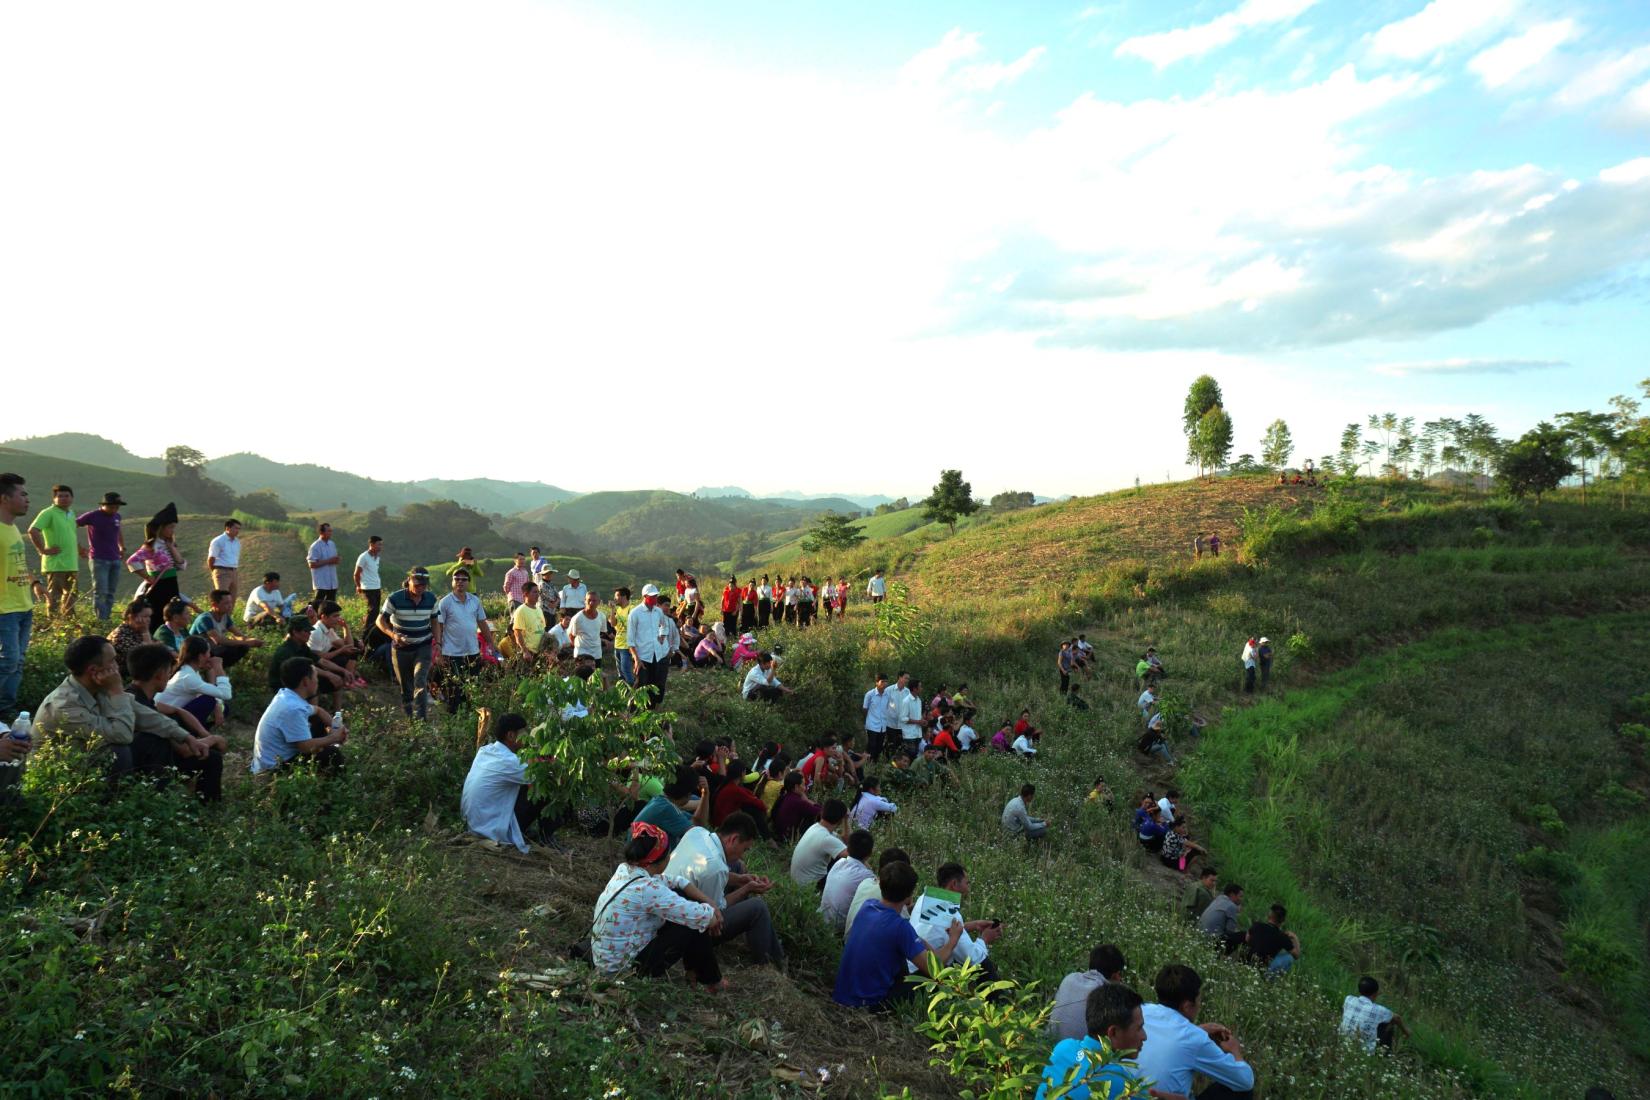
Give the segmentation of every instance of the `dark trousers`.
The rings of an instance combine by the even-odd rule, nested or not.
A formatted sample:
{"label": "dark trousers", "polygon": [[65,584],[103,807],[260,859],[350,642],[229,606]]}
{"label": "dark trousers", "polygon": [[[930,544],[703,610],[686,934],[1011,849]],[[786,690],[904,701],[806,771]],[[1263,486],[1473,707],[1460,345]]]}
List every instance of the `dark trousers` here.
{"label": "dark trousers", "polygon": [[739,628],[741,632],[747,632],[755,629],[757,616],[756,605],[752,603],[746,603],[741,605]]}
{"label": "dark trousers", "polygon": [[401,690],[402,708],[406,714],[422,718],[427,716],[429,696],[428,683],[432,653],[431,643],[427,641],[419,645],[394,649],[392,653],[394,672]]}
{"label": "dark trousers", "polygon": [[655,691],[650,703],[650,709],[656,710],[661,706],[666,690],[669,666],[669,660],[664,658],[653,661],[642,661],[637,664],[637,687],[653,687]]}
{"label": "dark trousers", "polygon": [[318,605],[327,601],[336,601],[338,589],[334,588],[317,588],[314,589],[312,601]]}
{"label": "dark trousers", "polygon": [[737,628],[737,623],[738,611],[724,611],[722,614],[722,621],[726,635],[730,638],[737,638],[738,633]]}
{"label": "dark trousers", "polygon": [[771,599],[762,599],[758,601],[757,609],[758,615],[758,628],[764,628],[768,625],[772,611],[772,603]]}
{"label": "dark trousers", "polygon": [[1070,684],[1070,673],[1062,670],[1059,674],[1059,691],[1063,694],[1069,690]]}
{"label": "dark trousers", "polygon": [[1255,690],[1256,676],[1256,669],[1252,666],[1246,666],[1244,674],[1244,686],[1243,690],[1247,693],[1251,693]]}
{"label": "dark trousers", "polygon": [[1263,690],[1266,687],[1269,681],[1271,666],[1271,662],[1267,660],[1260,661],[1260,685]]}
{"label": "dark trousers", "polygon": [[693,930],[678,924],[667,922],[635,958],[634,965],[638,972],[649,977],[663,976],[678,961],[682,961],[686,970],[701,983],[713,984],[721,980],[721,975],[713,942],[707,933]]}
{"label": "dark trousers", "polygon": [[211,655],[220,659],[226,671],[238,663],[246,654],[248,650],[245,646],[223,645],[213,645],[211,649]]}
{"label": "dark trousers", "polygon": [[168,770],[173,769],[196,779],[196,794],[205,801],[214,802],[222,800],[222,753],[214,748],[205,759],[180,755],[174,750],[172,742],[150,733],[137,732],[131,745],[111,746],[114,759],[110,771],[113,778],[135,773],[156,776],[158,785],[165,785]]}
{"label": "dark trousers", "polygon": [[446,656],[444,668],[440,683],[449,715],[457,712],[465,700],[465,686],[474,675],[480,663],[480,655],[468,655],[464,656]]}
{"label": "dark trousers", "polygon": [[164,623],[164,607],[179,595],[179,585],[176,575],[151,582],[143,599],[152,609],[151,623]]}
{"label": "dark trousers", "polygon": [[868,748],[869,757],[873,760],[879,760],[883,757],[886,739],[886,730],[880,731],[867,730]]}
{"label": "dark trousers", "polygon": [[804,601],[798,605],[798,626],[805,627],[809,625],[813,616],[814,604],[808,601]]}
{"label": "dark trousers", "polygon": [[782,698],[784,693],[781,688],[762,685],[753,688],[746,698],[754,701],[775,702]]}
{"label": "dark trousers", "polygon": [[1197,1094],[1197,1100],[1250,1100],[1253,1095],[1252,1089],[1240,1092],[1217,1082],[1212,1082],[1203,1090]]}
{"label": "dark trousers", "polygon": [[379,632],[376,624],[381,610],[382,589],[366,589],[362,594],[367,606],[367,612],[360,636],[369,653],[381,639],[374,636]]}

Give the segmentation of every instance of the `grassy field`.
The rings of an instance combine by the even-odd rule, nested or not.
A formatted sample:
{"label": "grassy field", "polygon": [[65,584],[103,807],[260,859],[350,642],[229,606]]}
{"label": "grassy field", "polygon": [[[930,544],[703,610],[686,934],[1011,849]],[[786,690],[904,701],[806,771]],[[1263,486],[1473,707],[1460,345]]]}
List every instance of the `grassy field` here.
{"label": "grassy field", "polygon": [[[1119,943],[1138,989],[1167,961],[1192,961],[1207,977],[1206,1012],[1242,1035],[1266,1097],[1567,1097],[1598,1081],[1632,1096],[1644,1069],[1646,881],[1643,746],[1623,725],[1645,720],[1650,514],[1559,500],[1537,509],[1380,484],[1298,498],[1260,480],[1230,479],[1087,498],[982,521],[954,536],[872,543],[798,568],[858,575],[884,563],[916,594],[930,640],[900,656],[874,638],[863,602],[841,626],[775,630],[796,695],[775,709],[739,703],[731,672],[675,676],[669,701],[682,741],[727,731],[743,746],[858,728],[857,698],[874,670],[902,664],[932,683],[969,679],[984,727],[1028,705],[1047,732],[1038,760],[969,759],[952,783],[897,792],[901,813],[878,827],[878,845],[905,845],[926,882],[941,861],[961,858],[975,883],[968,916],[998,916],[1008,931],[993,953],[1006,976],[1048,990],[1100,940]],[[930,1067],[910,1017],[867,1020],[828,1003],[838,947],[813,916],[811,895],[783,881],[771,897],[792,968],[778,980],[726,950],[737,995],[722,1000],[685,995],[677,983],[599,982],[564,960],[617,856],[612,841],[577,840],[573,855],[500,855],[464,841],[456,809],[474,724],[465,714],[410,730],[381,694],[351,711],[350,769],[333,782],[296,779],[263,791],[238,782],[223,807],[201,810],[176,795],[139,793],[109,802],[64,752],[35,761],[0,869],[9,915],[0,964],[25,1096],[95,1090],[127,1093],[501,1095],[553,1080],[575,1096],[956,1096],[959,1085]],[[1283,899],[1307,949],[1300,969],[1281,983],[1212,953],[1173,911],[1174,877],[1143,856],[1126,823],[1129,794],[1179,783],[1196,837],[1249,886],[1251,911]],[[1134,755],[1133,656],[1149,641],[1165,653],[1171,696],[1212,719],[1199,745],[1177,738],[1178,773]],[[1376,972],[1419,1036],[1393,1057],[1366,1057],[1336,1039],[1340,999],[1361,971]],[[1052,643],[1083,629],[1102,656],[1082,713],[1060,705],[1052,680]],[[1000,805],[1029,777],[1055,831],[1035,850],[1000,842]],[[1261,631],[1279,642],[1273,685],[1257,703],[1237,691],[1238,647]],[[49,689],[68,626],[31,649],[24,695]],[[1195,563],[1184,550],[1196,528],[1218,529],[1245,553]],[[237,695],[257,710],[257,659],[236,670]],[[1119,794],[1111,811],[1083,799],[1097,773]],[[776,871],[783,856],[763,850],[752,862]],[[239,775],[251,726],[236,733]]]}

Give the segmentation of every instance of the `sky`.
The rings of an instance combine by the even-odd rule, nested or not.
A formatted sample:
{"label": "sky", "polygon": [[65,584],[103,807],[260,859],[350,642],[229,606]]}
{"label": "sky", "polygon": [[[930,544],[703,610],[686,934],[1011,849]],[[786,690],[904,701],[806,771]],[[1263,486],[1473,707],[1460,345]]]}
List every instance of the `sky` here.
{"label": "sky", "polygon": [[943,468],[960,467],[979,495],[1010,489],[1062,496],[1187,476],[1179,413],[1188,384],[1204,372],[1220,381],[1243,453],[1281,416],[1305,457],[1334,451],[1343,424],[1385,410],[1424,419],[1478,411],[1507,434],[1635,388],[1650,335],[1650,7],[1637,0],[1124,0],[1091,4],[646,2],[212,2],[0,6],[0,362],[36,399],[6,406],[4,437],[91,430],[150,455],[182,441],[213,455],[243,450],[385,478],[486,477],[546,481],[577,490],[738,484],[750,490],[922,494]]}

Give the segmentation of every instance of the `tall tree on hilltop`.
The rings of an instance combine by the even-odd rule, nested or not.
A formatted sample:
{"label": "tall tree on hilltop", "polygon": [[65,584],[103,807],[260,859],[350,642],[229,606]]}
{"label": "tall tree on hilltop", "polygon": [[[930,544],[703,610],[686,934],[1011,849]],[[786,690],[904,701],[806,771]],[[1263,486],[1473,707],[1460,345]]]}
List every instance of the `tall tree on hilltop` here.
{"label": "tall tree on hilltop", "polygon": [[1582,498],[1584,504],[1587,499],[1587,462],[1592,461],[1600,463],[1611,451],[1614,432],[1611,415],[1587,411],[1559,413],[1558,428],[1566,438],[1570,457],[1576,461],[1581,478]]}
{"label": "tall tree on hilltop", "polygon": [[1294,448],[1290,430],[1286,422],[1280,418],[1273,421],[1267,428],[1262,440],[1262,459],[1267,465],[1280,470],[1286,466]]}
{"label": "tall tree on hilltop", "polygon": [[1188,391],[1183,408],[1183,430],[1188,442],[1187,461],[1198,466],[1200,476],[1203,471],[1204,464],[1198,453],[1198,438],[1202,420],[1207,411],[1223,406],[1223,396],[1218,383],[1211,375],[1202,375],[1193,381]]}
{"label": "tall tree on hilltop", "polygon": [[164,453],[167,477],[194,479],[201,477],[207,461],[206,456],[200,450],[184,445],[175,445],[167,448]]}
{"label": "tall tree on hilltop", "polygon": [[1035,505],[1035,497],[1033,493],[1021,491],[1005,491],[992,496],[988,506],[993,515],[1018,510],[1028,509]]}
{"label": "tall tree on hilltop", "polygon": [[1201,473],[1218,469],[1228,464],[1233,444],[1234,430],[1231,418],[1221,406],[1215,405],[1202,414],[1189,450]]}
{"label": "tall tree on hilltop", "polygon": [[1338,471],[1344,476],[1352,476],[1356,474],[1360,461],[1360,455],[1364,443],[1360,427],[1357,423],[1348,423],[1341,434],[1337,459]]}
{"label": "tall tree on hilltop", "polygon": [[1576,467],[1568,456],[1569,442],[1565,433],[1544,420],[1516,441],[1499,448],[1495,461],[1495,472],[1501,488],[1520,499],[1533,494],[1538,504],[1542,494],[1556,488],[1563,478],[1575,473]]}
{"label": "tall tree on hilltop", "polygon": [[957,519],[972,514],[981,506],[972,496],[970,483],[963,480],[961,470],[943,470],[930,495],[922,501],[926,520],[945,524],[954,534]]}

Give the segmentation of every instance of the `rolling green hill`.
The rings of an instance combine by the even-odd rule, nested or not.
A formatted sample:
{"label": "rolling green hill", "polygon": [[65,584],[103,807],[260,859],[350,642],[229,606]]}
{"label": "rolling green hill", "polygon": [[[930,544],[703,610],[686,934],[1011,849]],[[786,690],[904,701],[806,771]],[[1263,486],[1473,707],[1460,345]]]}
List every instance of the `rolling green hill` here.
{"label": "rolling green hill", "polygon": [[[853,525],[870,540],[879,542],[913,536],[909,543],[947,535],[946,528],[923,517],[923,507],[917,506],[899,511],[868,516],[855,521]],[[784,532],[780,537],[793,536],[770,549],[756,555],[754,560],[760,564],[786,565],[807,556],[801,545],[806,531]],[[957,525],[960,532],[984,522],[989,516],[963,517]]]}
{"label": "rolling green hill", "polygon": [[26,479],[34,507],[38,508],[50,503],[50,488],[55,483],[69,484],[76,492],[75,506],[78,511],[95,507],[106,491],[119,492],[129,504],[122,514],[129,521],[135,521],[134,532],[128,532],[129,540],[141,539],[143,521],[170,501],[175,502],[180,512],[201,511],[203,503],[189,494],[187,488],[165,477],[111,468],[17,450],[9,446],[0,448],[0,470],[18,473]]}

